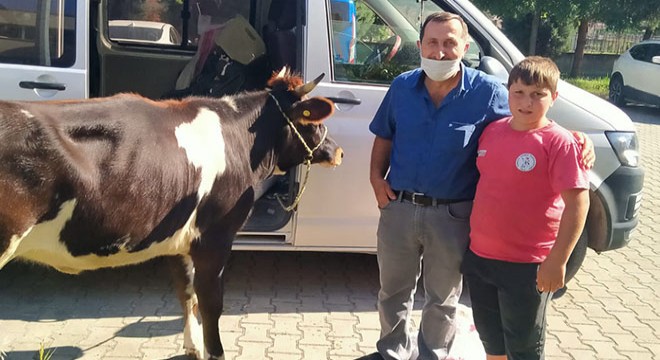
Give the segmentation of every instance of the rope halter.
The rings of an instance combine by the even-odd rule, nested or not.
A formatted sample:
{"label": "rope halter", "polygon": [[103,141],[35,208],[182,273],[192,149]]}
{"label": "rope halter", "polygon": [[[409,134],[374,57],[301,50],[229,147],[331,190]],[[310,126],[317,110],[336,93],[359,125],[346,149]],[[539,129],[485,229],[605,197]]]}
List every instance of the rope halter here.
{"label": "rope halter", "polygon": [[281,114],[286,120],[289,126],[303,145],[307,153],[303,162],[306,166],[306,171],[302,185],[299,190],[299,191],[291,205],[286,206],[278,194],[275,195],[281,207],[286,211],[291,211],[296,208],[301,198],[306,186],[311,168],[313,157],[313,152],[317,150],[325,140],[328,132],[327,128],[324,124],[320,124],[323,128],[323,134],[320,141],[314,148],[310,148],[309,146],[297,129],[294,124],[281,107],[278,101],[272,93],[268,91],[268,94],[274,101]]}

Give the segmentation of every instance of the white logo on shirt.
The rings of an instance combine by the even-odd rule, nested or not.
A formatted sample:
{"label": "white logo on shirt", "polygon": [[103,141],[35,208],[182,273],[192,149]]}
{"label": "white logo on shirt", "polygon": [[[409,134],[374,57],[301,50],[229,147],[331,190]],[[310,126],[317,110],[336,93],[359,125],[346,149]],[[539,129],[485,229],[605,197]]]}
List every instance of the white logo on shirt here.
{"label": "white logo on shirt", "polygon": [[535,166],[536,164],[536,160],[534,156],[532,154],[528,153],[524,153],[520,155],[519,155],[517,159],[516,160],[516,166],[518,170],[525,172],[531,171]]}
{"label": "white logo on shirt", "polygon": [[455,130],[460,131],[464,131],[464,138],[463,147],[465,148],[469,142],[472,135],[476,129],[476,126],[472,124],[467,124],[456,128],[455,129]]}
{"label": "white logo on shirt", "polygon": [[478,157],[484,157],[486,154],[487,150],[485,149],[479,149],[477,153]]}

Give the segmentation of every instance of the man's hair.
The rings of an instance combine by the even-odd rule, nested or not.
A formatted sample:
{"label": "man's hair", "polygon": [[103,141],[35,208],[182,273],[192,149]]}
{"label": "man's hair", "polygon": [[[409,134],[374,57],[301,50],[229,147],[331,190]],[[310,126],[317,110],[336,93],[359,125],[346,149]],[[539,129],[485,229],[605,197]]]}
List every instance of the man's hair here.
{"label": "man's hair", "polygon": [[453,13],[443,11],[440,11],[429,14],[426,18],[421,28],[420,36],[420,40],[422,40],[424,36],[425,30],[428,23],[433,22],[441,23],[442,22],[446,22],[452,20],[457,20],[460,22],[462,29],[462,39],[467,41],[469,33],[467,25],[461,16]]}
{"label": "man's hair", "polygon": [[509,87],[514,83],[519,80],[526,85],[534,85],[545,88],[550,89],[552,93],[556,92],[558,81],[560,77],[560,71],[555,63],[549,58],[538,56],[529,56],[513,67],[509,75],[507,87]]}

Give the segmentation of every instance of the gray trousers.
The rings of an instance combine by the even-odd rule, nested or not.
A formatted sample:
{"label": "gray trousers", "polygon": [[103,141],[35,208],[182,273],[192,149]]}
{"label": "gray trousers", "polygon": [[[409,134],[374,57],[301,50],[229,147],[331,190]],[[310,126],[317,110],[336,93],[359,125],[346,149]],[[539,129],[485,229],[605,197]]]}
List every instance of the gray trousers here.
{"label": "gray trousers", "polygon": [[[462,290],[462,277],[460,273],[460,265],[469,241],[469,219],[473,201],[434,206],[418,206],[406,201],[394,200],[382,209],[377,233],[378,241],[377,251],[381,288],[378,295],[378,307],[382,334],[377,344],[378,352],[386,359],[414,359],[433,360],[446,358],[454,340],[456,307]],[[425,291],[425,300],[418,333],[412,330],[411,315],[416,287],[420,274],[423,274],[423,284]]]}

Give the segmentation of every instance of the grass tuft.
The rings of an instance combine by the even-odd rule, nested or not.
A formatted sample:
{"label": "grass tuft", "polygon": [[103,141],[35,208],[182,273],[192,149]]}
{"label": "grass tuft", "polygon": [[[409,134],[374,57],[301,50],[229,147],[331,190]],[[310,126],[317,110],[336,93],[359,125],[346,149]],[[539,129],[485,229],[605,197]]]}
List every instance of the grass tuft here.
{"label": "grass tuft", "polygon": [[589,78],[577,77],[579,78],[569,78],[563,79],[566,81],[576,86],[593,94],[602,98],[607,99],[609,90],[609,77]]}
{"label": "grass tuft", "polygon": [[52,357],[55,351],[55,349],[52,349],[48,351],[45,350],[45,346],[43,342],[40,344],[40,348],[38,353],[39,355],[39,360],[50,360]]}

